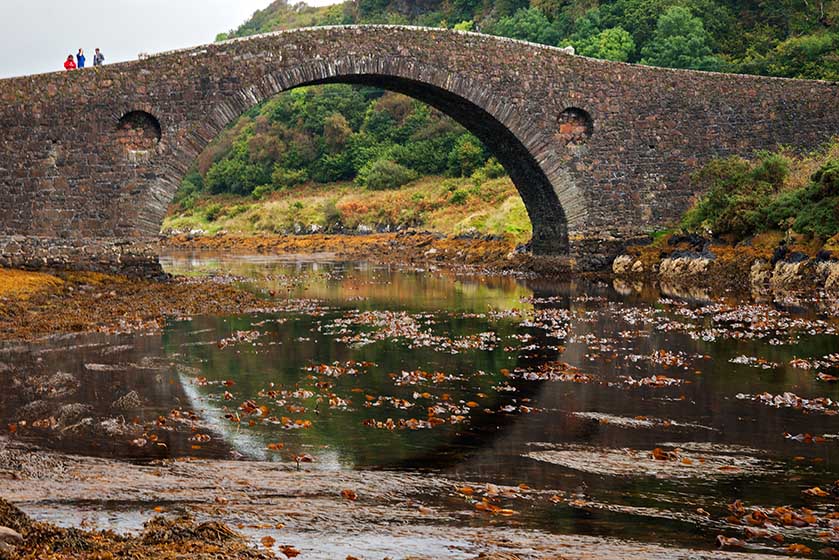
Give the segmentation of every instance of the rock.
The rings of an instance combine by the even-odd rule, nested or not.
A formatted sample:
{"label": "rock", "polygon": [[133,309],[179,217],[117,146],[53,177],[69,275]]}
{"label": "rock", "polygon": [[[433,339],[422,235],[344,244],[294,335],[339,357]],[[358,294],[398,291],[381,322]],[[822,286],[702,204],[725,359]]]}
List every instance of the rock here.
{"label": "rock", "polygon": [[14,530],[10,528],[4,526],[0,526],[0,542],[7,543],[19,543],[23,542],[23,538],[21,534]]}
{"label": "rock", "polygon": [[81,403],[71,403],[61,406],[58,410],[58,416],[57,418],[60,425],[67,426],[79,421],[82,418],[89,414],[93,409],[93,407],[89,405]]}
{"label": "rock", "polygon": [[628,273],[631,269],[634,260],[632,256],[626,255],[620,255],[616,257],[612,264],[612,269],[614,274],[620,275],[624,275]]}
{"label": "rock", "polygon": [[776,263],[771,276],[770,284],[773,289],[786,289],[798,287],[804,282],[809,263],[809,261],[803,260],[799,260],[795,262],[780,261]]}
{"label": "rock", "polygon": [[681,256],[679,257],[670,257],[662,260],[659,267],[659,273],[662,278],[677,279],[681,279],[695,276],[707,273],[709,267],[713,260],[706,257],[699,257]]}
{"label": "rock", "polygon": [[770,263],[760,259],[756,259],[753,263],[750,269],[750,282],[753,289],[757,289],[764,288],[769,286],[772,274],[772,267]]}
{"label": "rock", "polygon": [[114,401],[111,406],[113,410],[128,411],[141,408],[143,404],[139,395],[136,391],[132,390]]}
{"label": "rock", "polygon": [[817,264],[817,275],[824,280],[824,291],[835,294],[839,293],[839,261],[825,261]]}
{"label": "rock", "polygon": [[560,49],[562,52],[573,55],[575,54],[575,48],[572,46],[567,46]]}
{"label": "rock", "polygon": [[437,249],[432,247],[433,248],[428,249],[424,254],[426,257],[435,255],[439,252],[438,251]]}
{"label": "rock", "polygon": [[45,400],[37,400],[28,403],[20,407],[15,413],[15,419],[20,420],[32,421],[47,417],[52,413],[54,404]]}

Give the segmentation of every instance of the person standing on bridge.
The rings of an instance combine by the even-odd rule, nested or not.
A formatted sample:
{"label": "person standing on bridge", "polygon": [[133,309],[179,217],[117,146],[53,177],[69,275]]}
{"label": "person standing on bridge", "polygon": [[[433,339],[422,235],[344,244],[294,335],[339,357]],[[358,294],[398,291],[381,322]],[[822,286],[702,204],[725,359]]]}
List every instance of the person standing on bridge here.
{"label": "person standing on bridge", "polygon": [[105,58],[103,54],[101,53],[99,48],[96,48],[94,57],[93,62],[94,67],[99,66],[101,66],[104,62]]}
{"label": "person standing on bridge", "polygon": [[80,48],[77,55],[77,67],[80,69],[84,68],[85,66],[86,57],[85,56],[82,49]]}
{"label": "person standing on bridge", "polygon": [[72,54],[68,56],[68,57],[64,64],[64,68],[68,71],[75,70],[77,67]]}

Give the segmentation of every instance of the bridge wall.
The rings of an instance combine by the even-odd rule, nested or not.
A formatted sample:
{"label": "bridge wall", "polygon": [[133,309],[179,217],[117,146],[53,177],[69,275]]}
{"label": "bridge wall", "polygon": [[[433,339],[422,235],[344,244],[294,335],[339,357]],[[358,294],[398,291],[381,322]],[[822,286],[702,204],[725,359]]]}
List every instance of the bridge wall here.
{"label": "bridge wall", "polygon": [[[710,158],[730,154],[750,155],[756,150],[786,145],[810,149],[839,132],[839,86],[828,83],[672,70],[601,61],[569,55],[557,49],[483,35],[434,29],[381,26],[300,29],[162,54],[144,60],[79,71],[0,80],[0,236],[7,244],[37,237],[39,246],[60,245],[112,245],[115,239],[144,242],[156,236],[168,204],[181,179],[203,148],[244,111],[284,90],[307,84],[330,82],[370,83],[410,94],[447,112],[480,137],[499,157],[519,189],[534,226],[533,252],[571,257],[581,269],[604,266],[623,242],[674,222],[695,197],[688,180],[690,173]],[[146,123],[125,115],[151,115],[156,122]],[[2,253],[0,264],[18,263]]]}

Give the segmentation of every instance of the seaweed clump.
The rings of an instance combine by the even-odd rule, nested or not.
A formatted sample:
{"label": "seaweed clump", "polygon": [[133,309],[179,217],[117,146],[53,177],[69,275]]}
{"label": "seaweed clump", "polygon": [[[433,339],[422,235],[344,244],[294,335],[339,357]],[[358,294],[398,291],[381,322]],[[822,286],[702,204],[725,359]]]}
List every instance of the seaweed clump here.
{"label": "seaweed clump", "polygon": [[64,528],[33,520],[15,506],[0,497],[0,525],[13,529],[23,536],[23,543],[13,549],[0,552],[0,558],[22,560],[112,560],[119,559],[142,560],[214,560],[226,559],[259,560],[276,559],[275,555],[269,551],[258,550],[250,545],[243,536],[222,523],[211,521],[198,523],[189,515],[174,517],[157,516],[148,521],[139,535],[120,535],[112,531],[90,531],[74,528]]}

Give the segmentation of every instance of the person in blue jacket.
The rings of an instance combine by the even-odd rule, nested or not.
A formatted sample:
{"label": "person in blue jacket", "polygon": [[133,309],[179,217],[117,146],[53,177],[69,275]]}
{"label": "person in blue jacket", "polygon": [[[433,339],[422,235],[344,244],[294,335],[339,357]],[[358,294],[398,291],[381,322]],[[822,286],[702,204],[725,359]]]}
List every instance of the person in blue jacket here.
{"label": "person in blue jacket", "polygon": [[85,67],[85,62],[86,58],[85,57],[82,49],[80,48],[77,55],[77,67],[80,69]]}

